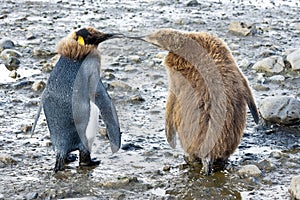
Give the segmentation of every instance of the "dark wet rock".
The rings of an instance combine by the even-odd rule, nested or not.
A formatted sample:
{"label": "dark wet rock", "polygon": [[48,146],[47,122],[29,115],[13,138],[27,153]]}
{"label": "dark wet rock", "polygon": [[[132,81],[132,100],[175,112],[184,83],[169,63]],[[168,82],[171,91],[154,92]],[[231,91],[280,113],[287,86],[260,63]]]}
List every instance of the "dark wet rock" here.
{"label": "dark wet rock", "polygon": [[38,193],[36,192],[30,192],[32,193],[28,193],[25,197],[26,200],[38,199],[36,198],[38,198]]}
{"label": "dark wet rock", "polygon": [[0,162],[4,163],[6,165],[10,165],[18,163],[17,162],[14,158],[7,154],[5,154],[1,153],[0,156]]}
{"label": "dark wet rock", "polygon": [[256,31],[256,27],[255,24],[249,24],[242,22],[231,22],[229,25],[229,32],[233,33],[233,34],[245,36],[254,35]]}
{"label": "dark wet rock", "polygon": [[287,60],[291,65],[292,70],[298,71],[299,69],[300,71],[300,49],[297,50],[288,55],[286,59],[287,59]]}
{"label": "dark wet rock", "polygon": [[5,49],[10,49],[14,48],[15,45],[13,41],[9,39],[4,39],[0,40],[0,52],[4,50]]}
{"label": "dark wet rock", "polygon": [[20,89],[28,86],[33,84],[35,82],[31,81],[29,81],[25,80],[27,81],[22,81],[15,84],[12,86],[16,89]]}
{"label": "dark wet rock", "polygon": [[1,20],[7,18],[9,16],[6,14],[2,14],[4,15],[0,15],[0,18]]}
{"label": "dark wet rock", "polygon": [[267,58],[266,58],[255,63],[252,68],[253,69],[256,71],[261,72],[275,73],[279,73],[283,71],[285,65],[282,57],[278,56],[272,56]]}
{"label": "dark wet rock", "polygon": [[122,145],[121,149],[127,151],[133,151],[142,149],[144,148],[138,145],[136,145],[132,143],[128,143],[123,145]]}
{"label": "dark wet rock", "polygon": [[292,178],[290,186],[289,191],[290,192],[292,197],[297,200],[300,200],[300,175],[296,176],[295,176]]}
{"label": "dark wet rock", "polygon": [[186,5],[186,6],[191,7],[199,6],[200,5],[198,1],[196,0],[193,0],[189,1]]}
{"label": "dark wet rock", "polygon": [[5,62],[5,65],[8,70],[11,71],[16,70],[18,69],[20,65],[20,61],[17,57],[13,56],[9,57]]}
{"label": "dark wet rock", "polygon": [[238,172],[238,175],[241,177],[257,177],[262,175],[262,173],[260,169],[255,165],[254,164],[251,164],[243,166],[242,167]]}
{"label": "dark wet rock", "polygon": [[2,51],[0,55],[0,59],[1,57],[3,60],[7,60],[8,58],[13,56],[18,58],[21,57],[22,57],[22,55],[19,51],[11,49],[6,49]]}
{"label": "dark wet rock", "polygon": [[31,40],[36,39],[36,35],[31,32],[28,32],[26,35],[26,39],[29,40]]}
{"label": "dark wet rock", "polygon": [[268,97],[262,100],[259,104],[259,109],[263,119],[265,119],[267,122],[280,124],[285,125],[290,125],[298,123],[300,120],[300,101],[293,97],[283,96],[279,96],[275,97]]}
{"label": "dark wet rock", "polygon": [[42,90],[44,90],[46,86],[46,83],[43,81],[37,81],[33,83],[31,89],[35,92]]}

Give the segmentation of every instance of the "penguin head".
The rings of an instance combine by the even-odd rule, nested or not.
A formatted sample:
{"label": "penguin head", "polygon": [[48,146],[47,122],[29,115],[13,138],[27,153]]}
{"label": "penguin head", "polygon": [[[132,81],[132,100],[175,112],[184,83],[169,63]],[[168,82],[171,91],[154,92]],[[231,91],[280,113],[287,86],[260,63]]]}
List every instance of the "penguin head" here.
{"label": "penguin head", "polygon": [[83,46],[86,45],[92,45],[97,46],[102,42],[109,39],[117,38],[121,38],[124,36],[121,34],[107,34],[99,31],[94,28],[90,27],[86,28],[83,28],[75,32],[76,38],[75,38],[79,44]]}

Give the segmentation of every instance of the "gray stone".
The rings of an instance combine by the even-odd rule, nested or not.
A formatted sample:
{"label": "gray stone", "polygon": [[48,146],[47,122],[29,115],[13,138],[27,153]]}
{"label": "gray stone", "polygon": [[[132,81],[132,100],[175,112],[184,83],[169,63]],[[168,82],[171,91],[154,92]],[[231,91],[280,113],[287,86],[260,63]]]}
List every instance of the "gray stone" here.
{"label": "gray stone", "polygon": [[17,74],[16,70],[12,70],[9,75],[9,77],[13,78],[13,79],[17,78],[18,74]]}
{"label": "gray stone", "polygon": [[4,200],[5,199],[3,194],[0,193],[0,200]]}
{"label": "gray stone", "polygon": [[[74,198],[65,198],[62,200],[97,200],[98,198],[94,196],[90,196],[88,197]],[[61,200],[63,199],[58,199]]]}
{"label": "gray stone", "polygon": [[5,62],[5,65],[8,70],[11,71],[16,70],[18,69],[20,65],[20,61],[17,57],[13,56],[9,57]]}
{"label": "gray stone", "polygon": [[292,70],[300,70],[300,49],[297,50],[288,55],[286,59],[287,59],[287,61],[291,64]]}
{"label": "gray stone", "polygon": [[36,37],[32,32],[28,32],[26,35],[26,39],[28,40],[32,40],[37,38]]}
{"label": "gray stone", "polygon": [[295,176],[292,178],[290,186],[289,191],[290,192],[292,197],[297,200],[300,200],[300,175],[296,176]]}
{"label": "gray stone", "polygon": [[3,39],[1,40],[0,41],[0,51],[3,51],[5,49],[10,49],[14,48],[15,45],[14,44],[12,40],[8,39]]}
{"label": "gray stone", "polygon": [[33,50],[33,55],[37,57],[43,57],[52,56],[56,53],[49,51],[51,50],[45,49],[41,49],[37,47],[36,46]]}
{"label": "gray stone", "polygon": [[278,56],[272,56],[267,58],[266,58],[259,61],[254,64],[252,68],[253,69],[258,72],[278,73],[282,72],[284,69],[284,62],[282,57]]}
{"label": "gray stone", "polygon": [[0,58],[4,59],[2,60],[7,60],[8,58],[13,56],[18,58],[23,56],[22,55],[19,51],[18,51],[10,49],[6,49],[2,51],[0,55]]}
{"label": "gray stone", "polygon": [[122,81],[113,81],[110,83],[110,87],[111,86],[114,88],[116,88],[128,90],[132,90],[132,87],[124,82]]}
{"label": "gray stone", "polygon": [[249,24],[242,22],[238,22],[234,21],[236,22],[231,22],[229,25],[229,31],[234,34],[238,35],[247,36],[252,35],[256,32],[256,28],[255,24]]}
{"label": "gray stone", "polygon": [[193,0],[189,1],[186,5],[187,7],[191,7],[198,6],[200,5],[197,0]]}
{"label": "gray stone", "polygon": [[257,177],[262,175],[262,173],[260,169],[255,165],[251,164],[247,165],[246,165],[241,168],[238,172],[238,175],[242,177]]}
{"label": "gray stone", "polygon": [[32,193],[28,193],[25,197],[26,200],[28,200],[37,199],[38,195],[38,193],[34,192],[30,192]]}
{"label": "gray stone", "polygon": [[300,120],[300,101],[293,97],[283,96],[278,96],[276,97],[268,97],[262,100],[259,104],[259,109],[262,116],[267,122],[275,123],[283,125],[291,125],[299,122]]}

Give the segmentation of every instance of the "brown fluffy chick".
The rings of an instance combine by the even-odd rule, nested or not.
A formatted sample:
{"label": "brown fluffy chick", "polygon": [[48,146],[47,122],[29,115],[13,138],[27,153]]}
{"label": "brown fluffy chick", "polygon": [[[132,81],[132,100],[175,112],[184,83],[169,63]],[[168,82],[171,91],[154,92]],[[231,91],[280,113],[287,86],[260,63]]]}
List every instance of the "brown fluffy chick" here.
{"label": "brown fluffy chick", "polygon": [[238,67],[227,45],[220,39],[212,35],[202,32],[182,32],[171,29],[162,29],[149,35],[142,37],[131,37],[134,39],[140,39],[153,44],[169,51],[164,61],[169,77],[169,95],[167,101],[165,118],[166,132],[167,140],[173,149],[176,145],[176,132],[178,134],[182,147],[192,160],[196,160],[201,159],[203,166],[203,170],[205,174],[211,174],[212,170],[212,163],[215,161],[226,161],[229,157],[236,149],[240,143],[246,123],[246,107],[248,106],[257,124],[259,120],[258,112],[250,89],[247,81]]}

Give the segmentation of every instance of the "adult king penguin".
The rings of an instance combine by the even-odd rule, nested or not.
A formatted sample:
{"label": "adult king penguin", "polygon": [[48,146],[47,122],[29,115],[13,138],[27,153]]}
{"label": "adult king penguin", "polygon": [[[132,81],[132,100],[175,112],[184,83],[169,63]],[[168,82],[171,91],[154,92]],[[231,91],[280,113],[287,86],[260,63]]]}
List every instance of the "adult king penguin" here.
{"label": "adult king penguin", "polygon": [[246,121],[246,107],[248,106],[255,122],[258,123],[259,117],[257,109],[250,89],[247,81],[237,66],[232,55],[226,44],[220,39],[212,35],[202,32],[183,32],[171,29],[162,29],[143,37],[128,37],[130,38],[142,40],[150,43],[169,51],[165,59],[165,64],[169,77],[169,94],[166,107],[166,119],[165,123],[167,140],[173,149],[176,145],[176,133],[178,133],[182,147],[189,156],[191,161],[201,159],[203,166],[203,172],[208,175],[212,172],[212,165],[214,161],[225,162],[238,146],[242,137]]}
{"label": "adult king penguin", "polygon": [[56,153],[56,161],[54,169],[55,172],[64,170],[65,166],[65,162],[69,153],[79,149],[79,162],[81,166],[90,166],[99,164],[99,161],[93,161],[90,155],[93,141],[98,130],[98,119],[100,110],[102,118],[106,125],[112,152],[117,152],[120,147],[121,140],[121,136],[117,114],[114,106],[100,78],[100,55],[97,49],[99,43],[109,39],[123,37],[119,34],[106,34],[98,31],[91,27],[87,27],[74,32],[61,40],[57,47],[57,52],[61,56],[51,73],[42,96],[42,102],[33,126],[32,131],[33,132],[42,107],[43,107],[52,142]]}

